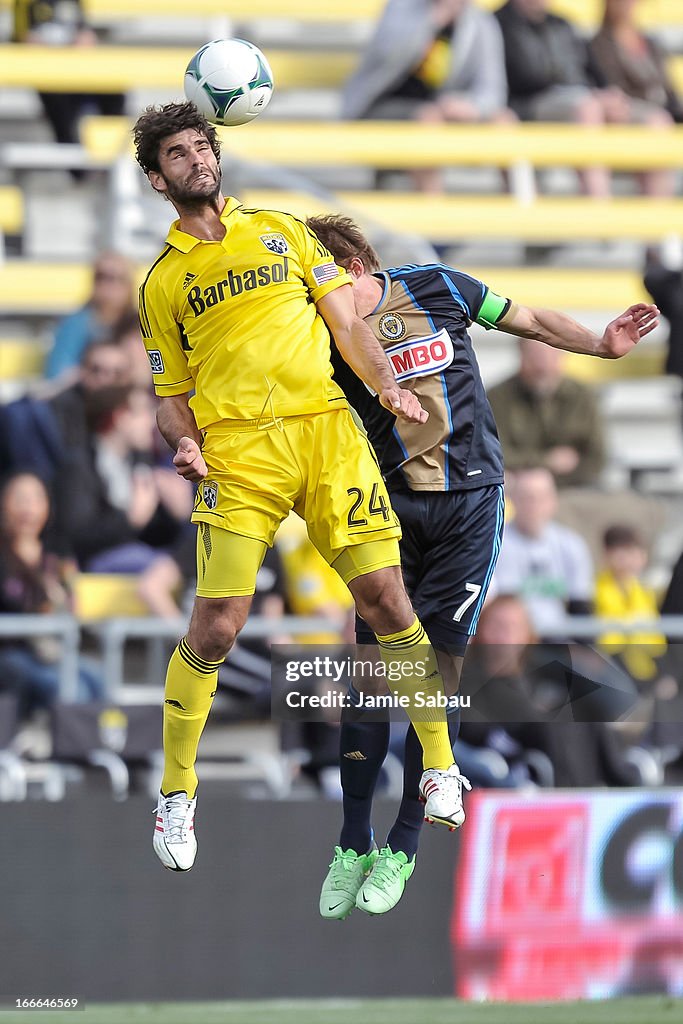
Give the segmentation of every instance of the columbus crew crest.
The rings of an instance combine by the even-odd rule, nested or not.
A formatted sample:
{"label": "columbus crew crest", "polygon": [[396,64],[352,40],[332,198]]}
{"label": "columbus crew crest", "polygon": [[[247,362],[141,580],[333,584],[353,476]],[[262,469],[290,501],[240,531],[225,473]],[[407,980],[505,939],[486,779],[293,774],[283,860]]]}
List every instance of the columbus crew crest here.
{"label": "columbus crew crest", "polygon": [[215,510],[217,503],[218,486],[216,482],[205,480],[202,486],[202,496],[204,503],[209,510]]}
{"label": "columbus crew crest", "polygon": [[277,255],[283,255],[288,252],[288,244],[284,236],[280,233],[270,233],[259,237],[260,239],[267,249]]}
{"label": "columbus crew crest", "polygon": [[385,339],[393,341],[400,340],[406,333],[406,325],[404,320],[399,314],[390,312],[384,314],[379,321],[379,330],[381,334]]}

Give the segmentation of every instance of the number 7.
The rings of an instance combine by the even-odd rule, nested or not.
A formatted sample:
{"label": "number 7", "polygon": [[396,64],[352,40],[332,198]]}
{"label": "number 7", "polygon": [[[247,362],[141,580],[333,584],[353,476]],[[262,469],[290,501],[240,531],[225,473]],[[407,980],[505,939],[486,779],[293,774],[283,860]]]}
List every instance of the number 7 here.
{"label": "number 7", "polygon": [[460,622],[466,610],[470,607],[480,594],[482,587],[481,585],[470,583],[469,582],[465,584],[465,589],[469,594],[470,596],[466,598],[456,611],[453,617],[453,621]]}

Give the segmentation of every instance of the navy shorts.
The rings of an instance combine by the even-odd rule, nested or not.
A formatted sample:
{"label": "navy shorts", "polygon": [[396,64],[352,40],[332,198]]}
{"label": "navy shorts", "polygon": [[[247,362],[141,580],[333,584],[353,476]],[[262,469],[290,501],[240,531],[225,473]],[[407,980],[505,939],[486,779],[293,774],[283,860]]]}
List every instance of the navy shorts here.
{"label": "navy shorts", "polygon": [[[417,614],[435,647],[456,655],[464,654],[469,637],[474,634],[500,550],[504,516],[504,493],[502,483],[485,487],[457,492],[392,492],[390,501],[400,520],[403,536],[400,543],[402,569],[407,591]],[[376,638],[365,622],[357,616],[356,633],[358,643],[374,643]]]}

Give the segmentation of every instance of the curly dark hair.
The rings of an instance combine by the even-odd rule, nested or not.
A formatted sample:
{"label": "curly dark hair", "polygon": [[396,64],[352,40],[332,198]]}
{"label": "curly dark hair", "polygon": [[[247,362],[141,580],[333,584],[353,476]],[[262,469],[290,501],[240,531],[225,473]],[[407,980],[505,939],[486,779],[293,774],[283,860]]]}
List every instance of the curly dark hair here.
{"label": "curly dark hair", "polygon": [[322,243],[331,253],[338,264],[347,270],[353,257],[361,258],[367,272],[371,273],[380,269],[380,262],[376,251],[357,225],[348,217],[337,215],[308,216],[306,223]]}
{"label": "curly dark hair", "polygon": [[190,102],[179,103],[173,102],[160,107],[148,106],[140,116],[134,126],[133,135],[137,161],[146,174],[151,171],[160,172],[159,149],[163,139],[187,129],[193,129],[207,139],[218,162],[220,164],[220,145],[215,127],[205,118],[194,104]]}

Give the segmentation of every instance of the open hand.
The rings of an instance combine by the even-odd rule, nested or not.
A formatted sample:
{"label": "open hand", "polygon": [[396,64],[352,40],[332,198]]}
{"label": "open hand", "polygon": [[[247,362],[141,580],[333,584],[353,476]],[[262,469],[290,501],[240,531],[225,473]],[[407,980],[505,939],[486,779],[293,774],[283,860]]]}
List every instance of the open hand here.
{"label": "open hand", "polygon": [[620,316],[609,324],[604,332],[600,354],[610,358],[619,358],[625,355],[635,347],[641,338],[653,331],[659,324],[659,310],[655,305],[642,303],[638,303],[631,306]]}

